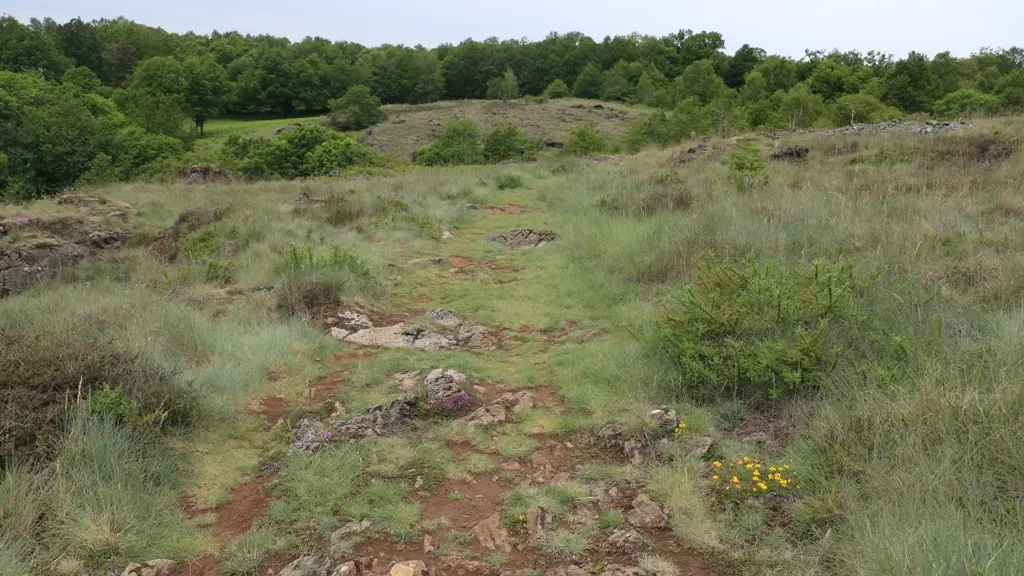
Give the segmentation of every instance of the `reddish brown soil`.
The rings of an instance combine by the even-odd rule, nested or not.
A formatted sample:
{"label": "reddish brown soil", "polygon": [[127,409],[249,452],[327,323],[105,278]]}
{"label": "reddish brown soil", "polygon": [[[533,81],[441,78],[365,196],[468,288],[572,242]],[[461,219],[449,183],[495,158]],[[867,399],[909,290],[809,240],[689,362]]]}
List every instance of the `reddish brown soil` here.
{"label": "reddish brown soil", "polygon": [[330,398],[334,398],[339,387],[344,384],[347,378],[347,372],[339,372],[341,373],[332,374],[320,379],[309,388],[307,394],[308,400],[314,404],[319,404]]}
{"label": "reddish brown soil", "polygon": [[219,561],[216,557],[210,556],[206,556],[202,558],[180,562],[170,576],[221,576],[221,569]]}
{"label": "reddish brown soil", "polygon": [[250,411],[263,417],[268,426],[273,426],[280,420],[287,407],[287,401],[283,396],[275,395],[270,395],[259,399],[257,405]]}
{"label": "reddish brown soil", "polygon": [[208,527],[219,542],[224,543],[243,534],[248,531],[256,520],[264,516],[270,505],[271,500],[265,486],[270,482],[270,477],[260,477],[250,481],[236,485],[232,490],[229,502],[215,509],[216,519],[213,524]]}
{"label": "reddish brown soil", "polygon": [[521,204],[510,203],[505,205],[475,206],[472,209],[485,212],[505,214],[517,214],[526,211],[540,211]]}
{"label": "reddish brown soil", "polygon": [[449,258],[449,262],[452,267],[457,269],[461,269],[469,267],[474,264],[474,260],[470,258],[466,257],[458,256],[453,256]]}

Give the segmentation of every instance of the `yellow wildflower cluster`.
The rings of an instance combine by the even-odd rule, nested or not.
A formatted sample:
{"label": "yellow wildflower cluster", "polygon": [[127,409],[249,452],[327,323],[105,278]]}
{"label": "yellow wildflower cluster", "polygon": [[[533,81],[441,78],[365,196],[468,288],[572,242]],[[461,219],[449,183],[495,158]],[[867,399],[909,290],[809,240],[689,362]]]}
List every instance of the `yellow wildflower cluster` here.
{"label": "yellow wildflower cluster", "polygon": [[716,488],[722,496],[739,498],[766,493],[783,492],[800,488],[789,465],[788,464],[767,466],[758,460],[746,456],[733,462],[712,461],[712,478]]}
{"label": "yellow wildflower cluster", "polygon": [[675,435],[678,436],[684,433],[687,427],[686,423],[681,421],[680,421],[678,425],[675,427],[674,432]]}

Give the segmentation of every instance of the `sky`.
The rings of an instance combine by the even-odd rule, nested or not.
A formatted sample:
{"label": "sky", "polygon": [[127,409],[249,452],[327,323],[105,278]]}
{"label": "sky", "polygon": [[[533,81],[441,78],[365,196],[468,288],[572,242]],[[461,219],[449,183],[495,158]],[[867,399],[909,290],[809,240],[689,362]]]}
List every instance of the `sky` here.
{"label": "sky", "polygon": [[209,33],[214,30],[283,36],[296,41],[311,35],[375,46],[383,43],[432,46],[447,42],[456,43],[470,37],[481,40],[487,37],[541,39],[551,32],[582,31],[598,41],[605,36],[637,32],[658,36],[684,29],[722,32],[730,53],[745,43],[766,49],[767,53],[801,57],[805,49],[876,50],[902,57],[912,50],[930,55],[947,50],[958,56],[966,56],[982,47],[1024,46],[1024,3],[1019,0],[781,0],[770,1],[742,0],[619,0],[291,0],[179,0],[173,3],[127,0],[4,0],[0,10],[23,21],[50,16],[61,23],[78,16],[85,20],[121,16],[173,32]]}

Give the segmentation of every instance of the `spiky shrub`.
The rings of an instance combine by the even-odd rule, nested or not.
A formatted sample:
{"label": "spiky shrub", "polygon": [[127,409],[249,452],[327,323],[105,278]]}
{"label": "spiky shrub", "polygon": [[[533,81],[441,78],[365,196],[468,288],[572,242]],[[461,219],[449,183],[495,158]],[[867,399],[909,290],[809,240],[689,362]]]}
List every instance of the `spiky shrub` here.
{"label": "spiky shrub", "polygon": [[732,150],[724,162],[728,167],[728,177],[738,191],[745,192],[760,187],[766,187],[770,180],[766,162],[756,144],[746,143]]}
{"label": "spiky shrub", "polygon": [[818,261],[806,266],[786,266],[774,261],[760,262],[750,259],[736,265],[708,255],[698,262],[695,281],[677,291],[671,310],[661,320],[656,332],[656,343],[677,367],[680,382],[689,394],[704,400],[736,398],[766,402],[805,392],[817,388],[837,365],[850,339],[876,343],[890,348],[901,346],[901,338],[884,334],[861,312],[859,304],[862,293],[872,281],[856,274],[851,263]]}

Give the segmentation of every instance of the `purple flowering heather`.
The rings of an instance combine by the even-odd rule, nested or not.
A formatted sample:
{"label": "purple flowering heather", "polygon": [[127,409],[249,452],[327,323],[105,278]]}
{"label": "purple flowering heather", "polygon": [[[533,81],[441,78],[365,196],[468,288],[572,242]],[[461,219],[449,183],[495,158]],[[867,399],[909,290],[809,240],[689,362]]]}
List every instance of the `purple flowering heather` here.
{"label": "purple flowering heather", "polygon": [[464,408],[475,406],[478,402],[464,391],[460,391],[444,398],[443,403],[445,409],[449,411],[458,411]]}

